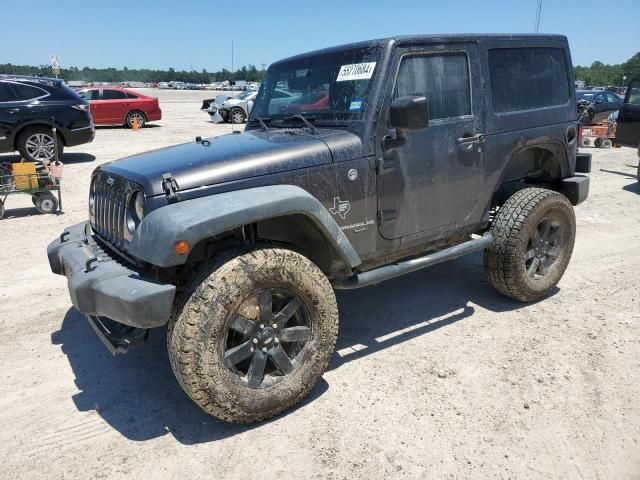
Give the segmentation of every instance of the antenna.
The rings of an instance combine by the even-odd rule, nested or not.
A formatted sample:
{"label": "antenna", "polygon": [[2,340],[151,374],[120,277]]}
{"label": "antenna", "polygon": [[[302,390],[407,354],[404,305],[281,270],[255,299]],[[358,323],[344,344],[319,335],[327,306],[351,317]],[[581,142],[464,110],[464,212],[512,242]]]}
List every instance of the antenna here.
{"label": "antenna", "polygon": [[536,12],[536,16],[534,26],[534,32],[537,33],[539,32],[539,28],[541,19],[542,1],[543,0],[538,0],[538,2]]}

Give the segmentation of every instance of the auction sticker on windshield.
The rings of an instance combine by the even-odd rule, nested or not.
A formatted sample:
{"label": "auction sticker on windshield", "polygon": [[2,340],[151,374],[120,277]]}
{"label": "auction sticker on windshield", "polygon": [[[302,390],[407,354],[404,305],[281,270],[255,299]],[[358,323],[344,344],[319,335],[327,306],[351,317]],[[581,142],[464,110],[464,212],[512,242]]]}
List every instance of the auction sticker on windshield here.
{"label": "auction sticker on windshield", "polygon": [[367,63],[360,63],[356,64],[342,65],[336,79],[337,82],[369,79],[372,77],[376,62],[369,62]]}

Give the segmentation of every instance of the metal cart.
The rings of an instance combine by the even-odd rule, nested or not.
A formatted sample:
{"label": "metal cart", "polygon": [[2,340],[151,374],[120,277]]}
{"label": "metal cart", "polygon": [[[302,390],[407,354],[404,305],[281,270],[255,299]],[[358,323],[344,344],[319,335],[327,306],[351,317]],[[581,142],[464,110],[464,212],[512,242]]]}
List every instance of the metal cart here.
{"label": "metal cart", "polygon": [[4,216],[7,197],[14,194],[24,194],[31,195],[32,201],[36,208],[41,213],[55,213],[58,209],[62,209],[61,190],[61,178],[42,173],[17,174],[12,172],[8,167],[0,165],[0,220]]}

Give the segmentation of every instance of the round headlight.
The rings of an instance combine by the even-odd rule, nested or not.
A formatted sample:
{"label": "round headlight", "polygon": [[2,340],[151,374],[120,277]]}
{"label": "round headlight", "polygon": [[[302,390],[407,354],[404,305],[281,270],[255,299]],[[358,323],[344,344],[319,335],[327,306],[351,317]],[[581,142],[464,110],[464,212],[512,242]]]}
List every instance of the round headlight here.
{"label": "round headlight", "polygon": [[142,219],[144,214],[144,205],[145,201],[143,193],[140,191],[136,191],[130,196],[129,200],[126,213],[126,222],[128,230],[133,233]]}
{"label": "round headlight", "polygon": [[94,215],[95,201],[95,177],[91,182],[90,187],[88,205],[89,203],[89,209],[90,215]]}
{"label": "round headlight", "polygon": [[139,191],[135,194],[134,199],[134,210],[137,217],[140,221],[143,218],[144,214],[144,208],[145,202],[144,195],[140,192]]}

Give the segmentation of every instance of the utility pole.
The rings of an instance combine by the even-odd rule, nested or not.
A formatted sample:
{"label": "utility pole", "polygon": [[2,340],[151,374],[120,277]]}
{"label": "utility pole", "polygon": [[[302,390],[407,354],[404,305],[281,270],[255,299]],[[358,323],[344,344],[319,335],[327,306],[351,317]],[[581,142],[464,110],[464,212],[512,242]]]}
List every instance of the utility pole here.
{"label": "utility pole", "polygon": [[234,43],[232,40],[231,45],[231,73],[232,79],[233,81],[234,67]]}

